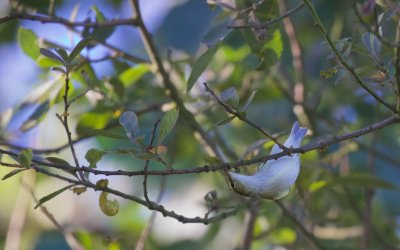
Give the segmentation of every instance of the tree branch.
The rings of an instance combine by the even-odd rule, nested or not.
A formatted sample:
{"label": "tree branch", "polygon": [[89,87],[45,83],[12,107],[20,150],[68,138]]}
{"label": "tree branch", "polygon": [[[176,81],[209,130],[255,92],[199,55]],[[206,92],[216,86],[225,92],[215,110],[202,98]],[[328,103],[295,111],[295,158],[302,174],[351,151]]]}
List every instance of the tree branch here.
{"label": "tree branch", "polygon": [[253,122],[249,120],[239,112],[233,109],[228,105],[220,100],[213,90],[209,88],[206,82],[202,83],[205,87],[207,93],[208,92],[215,98],[219,105],[223,107],[226,111],[251,126],[255,128],[268,138],[278,145],[284,150],[288,150],[289,149],[282,144],[273,136],[265,130]]}
{"label": "tree branch", "polygon": [[256,199],[253,203],[249,208],[246,215],[245,230],[244,229],[243,242],[241,248],[241,250],[250,250],[251,248],[252,243],[254,240],[254,236],[253,238],[255,224],[258,216],[259,211],[260,199]]}
{"label": "tree branch", "polygon": [[206,218],[196,217],[186,217],[182,215],[175,213],[174,211],[165,209],[164,206],[158,204],[153,202],[149,205],[146,201],[139,198],[135,196],[130,195],[108,187],[101,187],[94,184],[88,181],[77,180],[73,179],[53,173],[37,166],[33,164],[32,168],[36,171],[43,174],[71,183],[71,184],[82,185],[88,188],[90,188],[96,191],[104,191],[115,195],[125,199],[133,201],[146,207],[150,210],[154,210],[159,212],[165,217],[170,217],[175,219],[183,223],[200,223],[207,224],[217,222],[234,215],[239,211],[247,207],[249,204],[245,203],[241,203],[234,208],[229,211],[221,213],[215,216]]}
{"label": "tree branch", "polygon": [[[69,143],[67,141],[67,143],[57,147],[44,149],[32,149],[34,154],[47,154],[58,153],[63,150],[69,147]],[[149,112],[154,111],[160,109],[160,108],[162,104],[161,103],[158,103],[151,105],[142,109],[140,109],[134,112],[139,116],[140,116]],[[21,150],[26,149],[26,147],[15,145],[3,140],[0,137],[0,146],[5,146],[11,148],[15,150]],[[97,135],[91,134],[85,134],[87,135],[82,135],[78,138],[72,140],[72,144],[76,144],[86,139],[92,138],[93,137]],[[114,128],[120,126],[118,120],[113,120],[107,125],[102,129],[105,130],[109,130]]]}
{"label": "tree branch", "polygon": [[316,10],[310,0],[304,0],[304,3],[307,5],[308,9],[314,20],[314,23],[330,46],[332,50],[336,56],[337,61],[343,66],[353,79],[379,103],[383,104],[386,107],[393,112],[397,112],[395,107],[388,103],[371,90],[362,80],[357,74],[352,66],[345,61],[343,57],[338,50],[326,31],[316,11]]}
{"label": "tree branch", "polygon": [[132,25],[136,26],[138,24],[137,20],[132,18],[126,19],[120,19],[108,20],[104,22],[80,21],[76,22],[72,22],[67,19],[60,17],[54,16],[34,15],[26,13],[13,13],[0,18],[0,24],[13,20],[19,19],[24,20],[36,21],[40,22],[44,24],[48,23],[52,23],[61,24],[70,27],[83,27],[100,28],[113,27],[123,25]]}
{"label": "tree branch", "polygon": [[266,28],[271,25],[278,22],[287,17],[291,15],[299,10],[304,6],[304,2],[301,2],[301,3],[292,9],[288,10],[287,12],[282,15],[278,17],[267,21],[263,23],[256,24],[256,23],[236,24],[235,23],[233,24],[228,25],[227,28],[235,29],[252,28],[258,29],[265,28]]}
{"label": "tree branch", "polygon": [[169,90],[169,94],[171,98],[176,104],[179,109],[185,120],[193,129],[199,133],[202,138],[210,147],[213,151],[216,156],[222,160],[223,158],[217,147],[217,146],[213,140],[211,140],[207,134],[196,120],[189,110],[185,107],[184,103],[179,94],[178,90],[175,86],[170,79],[169,75],[165,68],[154,44],[151,36],[146,27],[142,18],[138,0],[130,0],[133,12],[137,21],[137,27],[138,27],[147,53],[150,59],[151,63],[155,68],[155,72],[159,73],[163,81],[164,87]]}
{"label": "tree branch", "polygon": [[[11,14],[7,16],[0,18],[0,24],[13,20],[20,18],[21,19],[25,19],[33,21],[37,21],[43,23],[57,23],[61,24],[65,26],[70,30],[82,36],[82,33],[74,28],[80,26],[87,27],[113,27],[112,23],[113,24],[120,25],[136,25],[137,20],[131,19],[118,19],[101,23],[97,22],[71,22],[68,20],[60,17],[54,16],[42,16],[23,13],[18,13],[14,14]],[[92,37],[92,42],[95,44],[100,44],[116,53],[117,55],[122,57],[127,60],[131,61],[135,63],[148,63],[147,60],[138,57],[125,52],[114,46],[104,41],[97,40]]]}
{"label": "tree branch", "polygon": [[[67,137],[69,147],[75,163],[75,167],[79,170],[80,166],[75,150],[74,145],[72,141],[72,137],[71,132],[69,128],[69,121],[68,123],[69,111],[70,103],[68,99],[68,93],[70,88],[69,83],[70,85],[69,78],[69,67],[66,67],[65,80],[65,89],[63,97],[64,103],[64,111],[62,115],[56,114],[56,115],[64,126]],[[85,177],[83,173],[79,171],[78,173],[79,177],[84,181]]]}
{"label": "tree branch", "polygon": [[325,248],[312,233],[310,233],[298,219],[285,207],[281,201],[277,200],[275,200],[275,203],[279,206],[281,210],[285,215],[287,217],[300,229],[307,238],[316,248],[321,250]]}
{"label": "tree branch", "polygon": [[[79,242],[73,234],[67,230],[58,222],[54,216],[44,205],[40,205],[39,207],[41,211],[53,224],[63,235],[66,241],[70,247],[74,250],[84,250],[84,248]],[[40,203],[39,202],[32,188],[29,184],[23,182],[22,185],[25,189],[31,196],[36,204]]]}
{"label": "tree branch", "polygon": [[[81,167],[78,171],[82,171],[92,173],[96,175],[106,175],[104,176],[120,175],[129,177],[133,176],[150,175],[172,175],[193,174],[213,172],[225,169],[237,168],[267,161],[273,159],[277,159],[281,157],[289,155],[291,153],[305,153],[313,150],[324,149],[333,144],[343,141],[350,140],[375,131],[396,123],[400,123],[400,118],[396,115],[394,115],[381,121],[358,130],[337,136],[333,136],[324,140],[320,140],[317,142],[309,144],[299,148],[290,149],[290,152],[284,151],[276,154],[258,157],[250,160],[242,160],[232,163],[225,163],[214,165],[205,165],[200,167],[175,169],[171,168],[159,171],[156,170],[148,171],[141,170],[137,171],[126,171],[122,170],[110,171],[95,169],[87,167]],[[40,165],[66,170],[74,172],[78,170],[70,165],[58,164],[34,159],[33,162]],[[13,156],[18,156],[18,154],[14,152],[5,150],[0,148],[0,153],[1,153]]]}

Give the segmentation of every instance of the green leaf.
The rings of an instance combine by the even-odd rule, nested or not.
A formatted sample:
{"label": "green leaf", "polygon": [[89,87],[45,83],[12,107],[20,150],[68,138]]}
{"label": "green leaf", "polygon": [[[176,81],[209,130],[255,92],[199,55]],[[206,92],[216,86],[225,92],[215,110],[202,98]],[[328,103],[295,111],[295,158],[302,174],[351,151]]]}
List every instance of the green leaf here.
{"label": "green leaf", "polygon": [[376,59],[379,59],[381,51],[382,45],[381,41],[373,34],[368,32],[365,32],[362,37],[362,41],[364,45],[370,54],[371,55]]}
{"label": "green leaf", "polygon": [[20,46],[24,52],[24,53],[30,57],[34,60],[36,60],[39,56],[40,55],[38,43],[38,38],[34,32],[28,29],[27,29],[20,27],[18,30],[17,39]]}
{"label": "green leaf", "polygon": [[50,100],[49,102],[48,100],[44,102],[39,104],[40,105],[36,107],[35,110],[21,126],[20,129],[21,131],[25,131],[29,130],[37,125],[45,118],[50,107]]}
{"label": "green leaf", "polygon": [[112,114],[107,112],[87,112],[80,116],[76,129],[76,130],[79,135],[81,135],[89,129],[95,129],[99,130],[104,128],[112,117]]}
{"label": "green leaf", "polygon": [[190,91],[194,84],[206,68],[209,63],[214,55],[220,47],[222,44],[222,40],[211,47],[197,59],[193,66],[192,70],[187,82],[187,91]]}
{"label": "green leaf", "polygon": [[219,12],[221,13],[214,18],[220,18],[225,20],[221,20],[216,24],[211,26],[210,29],[203,35],[202,42],[203,42],[207,44],[213,43],[219,40],[222,40],[230,34],[233,30],[228,28],[227,27],[231,21],[231,19],[228,14],[227,16],[225,12]]}
{"label": "green leaf", "polygon": [[248,29],[243,29],[241,32],[246,42],[252,53],[258,56],[261,56],[261,53],[265,44],[265,41],[260,41],[256,39],[252,31]]}
{"label": "green leaf", "polygon": [[69,60],[71,63],[73,59],[78,56],[85,47],[90,43],[92,39],[89,37],[81,40],[75,47],[72,51],[70,55],[69,56]]}
{"label": "green leaf", "polygon": [[158,131],[158,139],[157,146],[161,144],[162,142],[171,131],[174,127],[177,121],[179,114],[179,110],[177,109],[173,109],[168,111],[164,114],[164,115],[160,123]]}
{"label": "green leaf", "polygon": [[77,194],[78,195],[79,195],[87,191],[87,187],[76,187],[72,188],[73,193]]}
{"label": "green leaf", "polygon": [[203,159],[207,164],[214,165],[216,165],[221,163],[221,161],[218,157],[206,155],[205,156],[204,154]]}
{"label": "green leaf", "polygon": [[121,124],[125,131],[129,139],[134,143],[135,143],[137,135],[140,129],[139,128],[138,119],[136,114],[132,111],[126,111],[122,113],[119,119],[119,123]]}
{"label": "green leaf", "polygon": [[329,79],[333,77],[337,72],[338,74],[338,71],[336,67],[330,67],[330,68],[323,70],[320,71],[320,76],[324,78],[325,79]]}
{"label": "green leaf", "polygon": [[24,100],[22,104],[20,105],[18,109],[22,111],[24,108],[29,107],[36,104],[37,105],[41,103],[45,102],[54,98],[60,88],[62,88],[62,84],[59,83],[63,82],[59,80],[55,80],[53,81],[49,81],[45,83],[39,85],[32,90]]}
{"label": "green leaf", "polygon": [[106,20],[105,16],[104,15],[97,7],[98,6],[93,5],[92,7],[91,5],[91,9],[95,11],[96,15],[96,21],[100,23],[105,22]]}
{"label": "green leaf", "polygon": [[66,160],[56,157],[46,157],[45,159],[53,163],[61,165],[70,166],[70,165]]}
{"label": "green leaf", "polygon": [[100,187],[105,188],[108,186],[108,180],[106,179],[101,179],[96,182],[96,187]]}
{"label": "green leaf", "polygon": [[30,167],[32,160],[33,154],[32,149],[23,149],[18,155],[18,160],[21,165],[26,168],[30,168]]}
{"label": "green leaf", "polygon": [[266,49],[270,49],[275,52],[278,60],[281,56],[283,51],[283,43],[280,31],[279,29],[276,29],[273,34],[272,38],[266,43],[265,48]]}
{"label": "green leaf", "polygon": [[143,64],[139,64],[135,66],[127,69],[120,74],[118,78],[122,82],[124,86],[128,86],[135,83],[142,78],[145,74],[149,72],[150,69],[149,69],[148,65]]}
{"label": "green leaf", "polygon": [[[110,36],[111,36],[115,29],[115,27],[95,27],[92,31],[90,35],[94,38],[98,40],[104,41]],[[107,21],[106,17],[104,15],[96,6],[92,6],[91,9],[95,11],[96,15],[96,22],[99,23],[103,23]]]}
{"label": "green leaf", "polygon": [[[104,191],[102,192],[101,193],[99,199],[99,205],[102,212],[108,216],[113,216],[117,214],[119,209],[119,204],[117,200],[116,199],[112,200],[109,200],[107,196],[108,196],[109,193]],[[99,187],[106,188],[108,185],[108,180],[106,179],[102,179],[98,181],[97,180],[96,186]]]}
{"label": "green leaf", "polygon": [[[4,133],[3,132],[3,129],[8,125],[13,116],[14,111],[15,112],[13,108],[10,107],[4,110],[5,111],[0,112],[0,134]],[[1,153],[0,155],[1,156]],[[1,160],[1,157],[0,158]]]}
{"label": "green leaf", "polygon": [[250,95],[243,107],[242,110],[243,111],[247,110],[247,109],[251,104],[254,98],[256,93],[257,93],[257,90],[254,90]]}
{"label": "green leaf", "polygon": [[40,67],[44,68],[48,68],[56,66],[63,66],[65,65],[58,60],[41,55],[36,59],[36,62]]}
{"label": "green leaf", "polygon": [[217,126],[221,126],[229,123],[235,118],[235,116],[231,116],[227,118],[217,122],[215,125]]}
{"label": "green leaf", "polygon": [[62,48],[57,48],[56,51],[59,56],[63,59],[63,61],[69,64],[69,58],[68,54],[66,50]]}
{"label": "green leaf", "polygon": [[52,67],[51,69],[55,71],[59,72],[63,74],[66,74],[66,72],[63,68],[59,67]]}
{"label": "green leaf", "polygon": [[225,45],[223,46],[222,46],[220,50],[221,50],[223,56],[227,62],[240,62],[246,59],[247,56],[249,55],[250,51],[249,47],[245,45],[238,48],[232,48],[231,46]]}
{"label": "green leaf", "polygon": [[5,180],[23,171],[28,170],[27,168],[18,168],[20,169],[16,169],[11,171],[5,175],[3,176],[2,180]]}
{"label": "green leaf", "polygon": [[271,239],[277,244],[292,244],[296,241],[297,237],[296,230],[295,232],[292,228],[284,227],[282,228],[277,229],[279,230],[275,230],[272,232]]}
{"label": "green leaf", "polygon": [[91,168],[95,168],[97,167],[96,165],[106,153],[103,151],[96,149],[93,148],[86,152],[85,159],[90,163],[89,167]]}
{"label": "green leaf", "polygon": [[101,192],[99,199],[99,205],[103,213],[108,216],[113,216],[117,214],[119,210],[119,204],[117,200],[116,199],[110,200],[107,197],[109,193],[107,192]]}
{"label": "green leaf", "polygon": [[148,160],[156,158],[158,156],[150,152],[144,151],[140,149],[132,148],[128,148],[130,149],[122,149],[108,150],[107,153],[119,154],[124,155],[129,155],[136,158],[143,160]]}
{"label": "green leaf", "polygon": [[81,83],[82,85],[87,86],[93,86],[94,84],[98,84],[99,81],[97,77],[91,64],[87,63],[83,63],[85,64],[81,64],[79,68],[75,68],[72,72],[71,77]]}
{"label": "green leaf", "polygon": [[63,64],[65,64],[65,61],[59,56],[50,50],[44,48],[40,48],[40,51],[41,55],[42,55],[49,58],[60,61]]}
{"label": "green leaf", "polygon": [[239,105],[239,96],[236,89],[234,87],[230,87],[230,88],[224,90],[220,93],[220,97],[221,101],[225,103],[230,104],[236,109]]}
{"label": "green leaf", "polygon": [[74,184],[70,185],[69,185],[60,189],[45,196],[40,199],[34,208],[35,209],[40,206],[44,203],[52,199],[63,192],[72,187],[76,185]]}
{"label": "green leaf", "polygon": [[110,138],[118,139],[123,140],[127,140],[126,136],[120,135],[113,132],[106,130],[98,129],[84,128],[86,129],[81,129],[79,134],[83,136],[102,136]]}
{"label": "green leaf", "polygon": [[[72,167],[66,160],[56,157],[46,157],[45,159],[53,163],[60,165]],[[76,171],[72,169],[60,169],[63,171],[76,177]]]}

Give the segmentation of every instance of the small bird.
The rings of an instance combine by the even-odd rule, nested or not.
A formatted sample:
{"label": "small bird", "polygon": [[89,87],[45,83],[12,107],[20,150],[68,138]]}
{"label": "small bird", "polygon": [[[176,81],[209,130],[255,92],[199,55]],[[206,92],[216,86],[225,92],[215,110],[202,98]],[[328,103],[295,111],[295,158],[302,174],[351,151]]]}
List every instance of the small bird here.
{"label": "small bird", "polygon": [[[262,164],[257,172],[250,176],[231,172],[227,172],[228,176],[228,180],[233,190],[238,193],[247,196],[274,200],[279,199],[287,195],[298,176],[300,168],[300,161],[298,153],[286,156],[274,160],[270,160]],[[301,142],[306,134],[307,128],[300,127],[298,122],[296,121],[288,138],[284,144],[285,147],[290,148],[298,148],[301,144]],[[283,151],[276,143],[272,149],[270,155],[275,154]]]}

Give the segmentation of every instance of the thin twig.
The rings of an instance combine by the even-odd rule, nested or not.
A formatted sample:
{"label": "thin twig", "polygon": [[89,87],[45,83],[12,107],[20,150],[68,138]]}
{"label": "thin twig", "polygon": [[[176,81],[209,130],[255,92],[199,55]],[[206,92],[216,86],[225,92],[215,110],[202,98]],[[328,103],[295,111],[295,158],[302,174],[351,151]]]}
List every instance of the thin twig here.
{"label": "thin twig", "polygon": [[236,24],[231,24],[226,27],[229,28],[234,29],[253,28],[258,29],[265,28],[275,23],[276,23],[289,16],[301,9],[304,5],[304,2],[301,2],[301,3],[292,9],[288,10],[287,12],[280,16],[276,18],[266,21],[267,22],[257,24],[257,23]]}
{"label": "thin twig", "polygon": [[[281,157],[286,156],[290,153],[304,153],[315,150],[324,150],[329,146],[338,143],[338,142],[353,139],[378,130],[393,124],[400,122],[400,119],[396,114],[383,120],[355,131],[336,136],[333,136],[327,139],[312,143],[299,148],[292,148],[289,153],[284,151],[276,154],[263,156],[248,160],[242,160],[232,163],[225,163],[214,165],[206,165],[199,167],[174,169],[170,168],[160,171],[152,170],[154,171],[146,171],[142,170],[136,171],[124,171],[122,170],[110,171],[95,169],[87,167],[81,167],[79,171],[88,172],[97,175],[103,175],[107,176],[116,175],[121,175],[130,177],[133,176],[138,176],[146,174],[149,175],[170,175],[193,174],[213,172],[225,169],[228,169],[251,165],[257,163],[264,162],[273,159],[277,159]],[[75,172],[79,170],[69,165],[53,163],[34,159],[33,162],[41,165]],[[17,156],[17,153],[0,148],[0,153],[1,153],[13,156]]]}
{"label": "thin twig", "polygon": [[243,242],[241,248],[241,250],[250,250],[251,248],[252,243],[254,240],[254,236],[253,238],[255,224],[258,216],[258,212],[260,203],[260,199],[256,199],[253,203],[249,208],[246,214],[245,228],[243,238]]}
{"label": "thin twig", "polygon": [[[293,22],[291,16],[287,16],[287,18],[283,19],[283,26],[288,37],[292,56],[292,63],[294,71],[296,76],[295,81],[293,88],[293,96],[294,106],[293,110],[296,115],[300,121],[304,123],[310,128],[314,131],[316,129],[316,125],[310,115],[307,111],[306,104],[304,97],[306,92],[306,79],[304,69],[303,54],[298,35]],[[286,0],[278,1],[279,8],[281,13],[285,12],[286,14],[288,8]]]}
{"label": "thin twig", "polygon": [[[84,250],[84,248],[79,242],[73,234],[65,229],[56,219],[53,214],[49,212],[49,211],[44,205],[40,205],[39,207],[41,212],[50,220],[53,224],[63,235],[66,241],[71,248],[71,249],[76,250]],[[31,196],[36,204],[40,203],[39,202],[32,188],[29,184],[22,182],[22,186]]]}
{"label": "thin twig", "polygon": [[91,90],[90,88],[86,88],[83,92],[79,94],[70,100],[68,102],[68,106],[69,106],[76,101],[84,96]]}
{"label": "thin twig", "polygon": [[[146,225],[146,226],[142,232],[136,245],[135,250],[141,250],[145,249],[145,243],[151,231],[154,224],[155,219],[157,215],[156,211],[153,211]],[[162,199],[164,192],[166,184],[166,176],[161,176],[161,180],[159,188],[159,192],[158,195],[156,199],[156,203],[160,203]]]}
{"label": "thin twig", "polygon": [[400,160],[396,159],[396,155],[386,153],[386,152],[378,150],[378,149],[371,146],[367,146],[367,145],[360,142],[358,142],[358,146],[365,151],[373,153],[375,156],[388,163],[390,163],[391,166],[398,168],[400,168]]}
{"label": "thin twig", "polygon": [[14,13],[0,18],[0,24],[13,20],[18,19],[24,20],[37,21],[43,23],[55,23],[64,25],[70,27],[78,27],[105,28],[109,27],[111,28],[116,26],[125,25],[137,25],[137,20],[131,18],[127,19],[120,19],[108,20],[104,22],[97,22],[88,21],[72,22],[65,18],[59,17],[52,15],[47,16],[43,15],[34,15],[26,13]]}
{"label": "thin twig", "polygon": [[239,204],[234,208],[230,209],[230,211],[222,212],[215,216],[206,218],[196,217],[186,217],[182,215],[175,213],[174,211],[165,209],[164,206],[158,204],[153,202],[149,206],[146,201],[132,195],[130,195],[120,191],[106,187],[97,186],[89,181],[85,181],[72,179],[49,171],[45,169],[35,165],[31,167],[36,171],[43,174],[68,182],[72,184],[81,185],[94,190],[99,191],[104,191],[115,195],[125,199],[133,201],[146,207],[151,210],[159,211],[164,217],[170,217],[175,219],[180,222],[185,223],[197,223],[208,224],[220,221],[225,219],[236,214],[240,211],[247,207],[250,204],[244,203]]}
{"label": "thin twig", "polygon": [[[372,226],[371,222],[372,208],[372,201],[374,194],[374,190],[371,188],[366,187],[365,192],[365,207],[363,213],[363,234],[361,238],[361,245],[360,249],[367,250],[368,250],[369,243],[371,231],[371,226]],[[373,150],[372,150],[368,152],[367,167],[368,171],[373,176],[375,171],[374,167],[375,163],[375,158],[376,156]],[[371,145],[374,145],[376,143],[377,137],[375,134],[372,139]],[[373,149],[373,147],[370,148]]]}
{"label": "thin twig", "polygon": [[[44,149],[32,149],[34,154],[47,154],[58,153],[63,150],[69,147],[69,143],[68,142],[65,144],[57,147]],[[162,104],[157,103],[144,108],[139,110],[134,110],[138,117],[149,112],[154,111],[159,109]],[[18,146],[2,140],[0,138],[0,144],[1,146],[5,146],[16,150],[21,150],[26,149],[26,147]],[[86,139],[92,138],[96,134],[88,134],[86,135],[82,135],[78,138],[71,140],[74,145]],[[114,128],[120,125],[118,121],[119,120],[114,120],[104,127],[103,130],[109,130]]]}
{"label": "thin twig", "polygon": [[[356,198],[350,191],[349,188],[342,184],[341,185],[342,189],[343,189],[350,207],[361,222],[364,219],[363,214],[361,210],[355,202]],[[398,247],[392,245],[392,242],[389,242],[381,237],[381,232],[376,229],[375,227],[371,227],[371,236],[375,238],[383,248],[383,249],[392,250],[398,250]]]}
{"label": "thin twig", "polygon": [[358,19],[361,24],[368,32],[373,34],[374,35],[384,44],[390,47],[398,48],[400,47],[400,43],[398,42],[392,42],[383,37],[378,30],[374,29],[371,28],[363,19],[363,18],[357,8],[357,2],[354,2],[353,8]]}
{"label": "thin twig", "polygon": [[299,228],[310,242],[318,249],[325,249],[325,248],[312,233],[310,233],[298,219],[285,207],[281,201],[277,200],[275,200],[275,202],[280,208],[285,215]]}
{"label": "thin twig", "polygon": [[[151,206],[151,201],[148,196],[147,183],[147,179],[148,175],[146,174],[144,174],[143,187],[144,195],[145,199],[149,206]],[[154,140],[156,131],[159,123],[160,123],[160,119],[158,119],[155,123],[152,131],[150,140],[148,145],[148,149],[149,151],[152,147]],[[144,171],[147,172],[149,163],[150,163],[150,160],[146,160],[144,168]],[[157,152],[154,153],[157,154]]]}
{"label": "thin twig", "polygon": [[[395,80],[396,84],[395,89],[397,103],[396,101],[396,110],[399,111],[400,109],[400,48],[396,46],[395,51]],[[400,41],[400,20],[399,20],[397,25],[396,32],[396,42],[399,43]]]}
{"label": "thin twig", "polygon": [[[146,226],[142,232],[136,245],[135,250],[141,250],[145,249],[145,243],[151,231],[154,224],[155,219],[157,214],[156,211],[153,211],[146,225]],[[161,179],[160,187],[159,188],[159,192],[158,196],[156,200],[156,203],[160,203],[163,195],[164,193],[166,182],[166,176],[162,176]]]}
{"label": "thin twig", "polygon": [[221,106],[229,113],[248,124],[249,125],[255,128],[268,138],[281,147],[284,151],[289,149],[280,143],[277,139],[264,129],[259,126],[253,122],[249,120],[239,112],[235,110],[221,100],[219,98],[212,89],[210,89],[208,85],[205,81],[203,84],[205,87],[206,91],[210,93],[215,99],[219,104]]}
{"label": "thin twig", "polygon": [[170,79],[169,75],[164,66],[156,48],[151,35],[147,29],[146,25],[144,23],[141,13],[138,0],[130,0],[133,12],[137,21],[137,26],[140,32],[144,46],[152,64],[155,68],[155,72],[159,74],[163,80],[164,87],[169,90],[169,94],[171,98],[176,104],[185,120],[193,129],[199,133],[202,138],[213,151],[213,152],[219,159],[223,160],[223,157],[219,151],[216,144],[207,134],[201,126],[195,119],[192,113],[186,108],[182,99],[179,94],[178,90]]}
{"label": "thin twig", "polygon": [[1,161],[0,160],[0,165],[3,166],[7,167],[20,168],[26,168],[21,165],[22,164],[9,163]]}
{"label": "thin twig", "polygon": [[341,54],[337,49],[335,45],[329,36],[318,15],[314,6],[310,0],[304,0],[304,2],[307,6],[314,20],[314,23],[318,29],[324,37],[324,38],[328,43],[332,50],[336,56],[338,63],[342,65],[354,80],[378,102],[382,104],[389,109],[394,112],[396,112],[396,108],[391,105],[384,100],[380,97],[368,87],[358,75],[352,66],[346,62]]}
{"label": "thin twig", "polygon": [[[17,19],[25,19],[45,23],[58,23],[63,25],[72,31],[82,36],[82,32],[74,28],[79,26],[88,27],[112,27],[113,22],[117,25],[131,25],[135,23],[130,19],[121,19],[113,20],[101,23],[97,22],[70,22],[69,20],[59,17],[55,16],[51,16],[35,15],[23,13],[19,13],[15,14],[11,14],[7,16],[0,18],[0,24]],[[147,63],[148,61],[123,51],[120,49],[104,41],[98,40],[92,37],[92,43],[96,44],[100,44],[105,47],[113,51],[117,55],[127,60],[131,61],[135,63]]]}
{"label": "thin twig", "polygon": [[[20,187],[18,191],[13,209],[10,217],[6,235],[4,241],[4,250],[15,250],[21,248],[21,242],[23,234],[24,225],[26,221],[26,215],[27,217],[30,201],[29,196],[27,196],[25,191]],[[35,185],[36,176],[36,172],[25,172],[22,176],[22,181],[28,183],[33,186]]]}
{"label": "thin twig", "polygon": [[[62,115],[57,114],[58,119],[59,118],[63,125],[65,129],[66,135],[67,133],[67,138],[69,146],[71,152],[75,163],[75,167],[79,170],[80,166],[75,150],[74,145],[72,141],[72,137],[71,132],[69,128],[68,115],[69,117],[69,108],[71,103],[68,100],[68,95],[70,86],[68,85],[70,84],[69,79],[69,71],[68,67],[67,67],[65,75],[65,89],[63,97],[64,103],[64,111]],[[85,174],[84,176],[83,172],[78,172],[80,178],[83,180],[85,179]]]}

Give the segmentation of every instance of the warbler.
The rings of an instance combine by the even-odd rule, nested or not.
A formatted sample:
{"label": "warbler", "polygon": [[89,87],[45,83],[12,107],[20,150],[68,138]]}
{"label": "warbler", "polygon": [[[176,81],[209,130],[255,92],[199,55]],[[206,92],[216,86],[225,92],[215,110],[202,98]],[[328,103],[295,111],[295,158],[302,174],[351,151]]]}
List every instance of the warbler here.
{"label": "warbler", "polygon": [[[238,193],[247,196],[274,200],[279,199],[285,196],[289,193],[291,187],[298,177],[300,168],[300,159],[298,154],[293,154],[281,157],[275,160],[273,159],[269,160],[261,165],[257,172],[252,175],[245,175],[231,172],[227,172],[228,176],[228,180],[233,190]],[[290,134],[284,144],[285,147],[290,148],[296,148],[300,147],[301,143],[307,132],[307,128],[300,127],[299,123],[296,121],[293,126]],[[270,153],[272,155],[283,151],[276,143],[275,143]]]}

